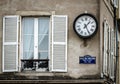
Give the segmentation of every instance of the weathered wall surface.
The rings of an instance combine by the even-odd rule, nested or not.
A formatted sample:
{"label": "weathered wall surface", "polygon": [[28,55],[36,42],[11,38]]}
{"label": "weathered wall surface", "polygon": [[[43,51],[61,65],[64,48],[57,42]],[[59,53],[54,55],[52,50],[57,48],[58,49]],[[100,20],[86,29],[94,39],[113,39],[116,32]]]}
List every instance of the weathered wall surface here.
{"label": "weathered wall surface", "polygon": [[[100,29],[99,27],[97,33],[93,38],[85,40],[84,40],[78,37],[74,31],[73,30],[73,22],[76,17],[80,14],[85,12],[86,11],[89,13],[93,14],[97,19],[99,24],[99,0],[4,0],[0,0],[0,73],[2,69],[2,61],[1,63],[2,55],[2,29],[3,31],[2,24],[2,17],[5,15],[14,15],[18,14],[18,11],[40,11],[44,12],[49,11],[55,11],[55,14],[58,15],[68,15],[68,72],[64,74],[65,73],[57,73],[60,75],[66,75],[77,78],[82,77],[86,77],[99,76],[100,72],[100,60],[99,62],[100,54],[100,43],[99,29]],[[79,56],[83,56],[85,55],[91,55],[96,57],[96,64],[88,64],[90,65],[84,64],[79,64]],[[101,15],[102,20],[104,16],[105,16],[111,20],[111,17],[105,13],[110,13],[105,10],[107,9],[102,8],[103,12],[102,17]],[[98,25],[102,25],[102,22],[101,24]],[[101,1],[103,0],[100,0]]]}
{"label": "weathered wall surface", "polygon": [[[104,57],[103,59],[104,53],[104,47],[105,49],[104,44],[104,34],[103,36],[104,28],[107,28],[105,27],[104,26],[103,24],[106,20],[109,27],[109,31],[111,29],[112,30],[113,28],[115,37],[113,38],[115,43],[113,44],[112,42],[111,46],[114,45],[114,50],[116,50],[116,35],[115,32],[116,28],[114,26],[114,11],[112,5],[106,0],[102,0],[104,1],[100,1],[100,5],[101,3],[100,8],[100,46],[101,44],[100,49],[101,55],[100,53],[101,64],[101,68],[100,68],[102,72],[103,61]],[[108,62],[107,69],[108,67],[107,74],[109,74],[108,78],[113,80],[115,80],[111,78],[111,76],[110,67],[115,69],[111,64],[110,66]],[[109,59],[111,51],[109,51],[110,50],[108,47],[108,49],[108,55],[107,55]],[[114,61],[113,59],[112,61],[108,59],[106,60],[110,62],[115,61],[115,59],[115,57],[114,59]],[[114,53],[114,57],[116,56],[116,51]],[[108,45],[110,42],[111,41],[108,41]],[[112,35],[111,33],[107,32],[108,33]],[[116,70],[113,71],[113,72],[114,73]],[[115,67],[115,64],[114,65]]]}
{"label": "weathered wall surface", "polygon": [[103,0],[101,0],[100,3],[100,24],[99,22],[100,28],[100,58],[101,60],[100,61],[101,65],[100,63],[101,68],[100,68],[102,72],[102,66],[103,62],[102,58],[103,60],[103,49],[104,47],[103,42],[104,44],[103,38],[104,40],[103,31],[103,24],[105,20],[107,21],[109,26],[111,27],[109,28],[114,28],[114,24],[113,13],[113,8],[112,10],[111,5],[104,1],[108,1],[106,0],[101,1]]}

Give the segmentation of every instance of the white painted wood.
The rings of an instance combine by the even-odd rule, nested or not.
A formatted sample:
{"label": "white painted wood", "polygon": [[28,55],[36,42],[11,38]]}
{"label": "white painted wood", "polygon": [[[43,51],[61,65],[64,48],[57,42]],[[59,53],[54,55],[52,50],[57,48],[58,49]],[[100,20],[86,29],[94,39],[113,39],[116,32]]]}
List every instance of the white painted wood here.
{"label": "white painted wood", "polygon": [[112,73],[111,72],[110,68],[111,70],[111,29],[109,25],[108,29],[109,33],[108,31],[108,42],[109,46],[108,47],[108,74]]}
{"label": "white painted wood", "polygon": [[115,66],[114,67],[115,63],[114,50],[114,31],[115,30],[111,29],[111,50],[110,55],[111,53],[110,62],[110,78],[114,80],[114,74],[115,70],[114,72]]}
{"label": "white painted wood", "polygon": [[18,38],[19,44],[18,42],[19,46],[18,48],[19,50],[19,54],[18,61],[19,59],[18,63],[19,69],[18,67],[19,70],[17,71],[21,72],[21,65],[22,67],[21,62],[22,57],[23,59],[22,50],[22,17],[20,15],[19,20],[19,27],[20,25],[19,32],[19,38],[18,36],[19,40]]}
{"label": "white painted wood", "polygon": [[110,78],[114,80],[114,71],[115,65],[114,67],[115,63],[115,56],[114,58],[115,54],[114,51],[115,53],[115,47],[114,40],[115,42],[114,37],[114,29],[110,28],[110,27],[107,21],[105,21],[104,24],[104,49],[103,64],[103,74],[110,77]]}
{"label": "white painted wood", "polygon": [[104,22],[104,49],[103,62],[103,73],[104,75],[108,75],[108,24],[106,20]]}
{"label": "white painted wood", "polygon": [[65,15],[53,15],[52,18],[52,71],[57,72],[67,72],[67,16]]}
{"label": "white painted wood", "polygon": [[12,16],[7,16],[3,17],[3,48],[2,63],[3,63],[2,70],[4,72],[11,72],[18,71],[18,35],[19,21],[19,16],[15,16],[16,15]]}
{"label": "white painted wood", "polygon": [[34,18],[34,59],[38,59],[38,18]]}

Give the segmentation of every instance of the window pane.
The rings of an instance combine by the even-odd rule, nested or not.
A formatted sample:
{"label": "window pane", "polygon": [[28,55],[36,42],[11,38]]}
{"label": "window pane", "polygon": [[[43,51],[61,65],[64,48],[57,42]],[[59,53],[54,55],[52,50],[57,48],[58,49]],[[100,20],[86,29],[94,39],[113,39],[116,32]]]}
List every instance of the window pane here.
{"label": "window pane", "polygon": [[23,18],[23,33],[26,34],[33,34],[34,32],[34,18],[30,18],[27,17]]}
{"label": "window pane", "polygon": [[23,42],[24,40],[23,45],[23,50],[26,51],[32,50],[33,52],[34,46],[34,39],[33,41],[34,36],[32,35],[24,35],[23,39],[24,38]]}
{"label": "window pane", "polygon": [[48,50],[48,35],[39,35],[39,37],[38,44],[39,42],[38,46],[39,44],[38,49],[41,50]]}
{"label": "window pane", "polygon": [[39,27],[38,30],[38,34],[48,34],[49,26],[49,17],[41,17],[39,18],[38,27]]}
{"label": "window pane", "polygon": [[48,55],[49,43],[49,35],[48,37],[49,31],[49,22],[50,18],[48,17],[40,17],[38,21],[39,21],[38,24],[39,22],[38,27],[38,52],[39,50],[38,54],[38,58],[41,59],[48,59]]}
{"label": "window pane", "polygon": [[48,59],[48,52],[39,52],[38,55],[39,57],[37,58],[42,59]]}
{"label": "window pane", "polygon": [[24,50],[23,56],[24,54],[23,59],[33,59],[34,53],[31,51],[26,52],[28,51],[25,52]]}
{"label": "window pane", "polygon": [[25,17],[24,19],[23,17],[23,58],[26,59],[33,59],[34,57],[34,18]]}

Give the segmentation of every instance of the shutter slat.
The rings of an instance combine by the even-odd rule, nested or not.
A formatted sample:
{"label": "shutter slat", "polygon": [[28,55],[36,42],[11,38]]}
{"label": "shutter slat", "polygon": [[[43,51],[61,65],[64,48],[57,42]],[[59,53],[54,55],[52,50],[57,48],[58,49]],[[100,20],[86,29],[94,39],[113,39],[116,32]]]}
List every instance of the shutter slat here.
{"label": "shutter slat", "polygon": [[9,72],[18,71],[18,18],[20,17],[16,16],[5,16],[3,19],[3,72]]}
{"label": "shutter slat", "polygon": [[15,53],[16,49],[16,45],[11,45],[13,46],[9,45],[4,45],[4,69],[6,70],[11,69],[15,69],[16,67],[16,60],[15,62],[16,58],[15,60],[16,56],[15,58],[16,54],[16,51]]}
{"label": "shutter slat", "polygon": [[[5,30],[4,28],[5,32],[5,42],[15,42],[16,40],[16,38],[17,34],[16,36],[17,32],[16,34],[17,28],[16,29],[17,25],[16,26],[17,19],[15,18],[11,18],[13,19],[9,18],[5,18]],[[14,31],[13,32],[13,30],[14,30]]]}
{"label": "shutter slat", "polygon": [[52,71],[65,72],[67,71],[67,16],[59,15],[53,15],[52,18],[53,21],[52,26]]}

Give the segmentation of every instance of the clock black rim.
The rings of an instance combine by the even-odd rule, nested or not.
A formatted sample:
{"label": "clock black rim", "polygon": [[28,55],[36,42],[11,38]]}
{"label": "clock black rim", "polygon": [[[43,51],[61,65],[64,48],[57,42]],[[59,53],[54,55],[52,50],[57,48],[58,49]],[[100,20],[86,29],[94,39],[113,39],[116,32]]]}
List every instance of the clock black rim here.
{"label": "clock black rim", "polygon": [[[75,18],[75,19],[73,23],[73,28],[75,32],[80,38],[87,39],[93,37],[97,32],[98,28],[98,24],[97,20],[92,14],[84,13],[79,15]],[[83,36],[78,33],[75,28],[76,20],[77,22],[78,18],[80,18],[82,16],[86,16],[86,15],[91,17],[95,20],[96,24],[96,29],[93,34],[92,34],[89,36]]]}

